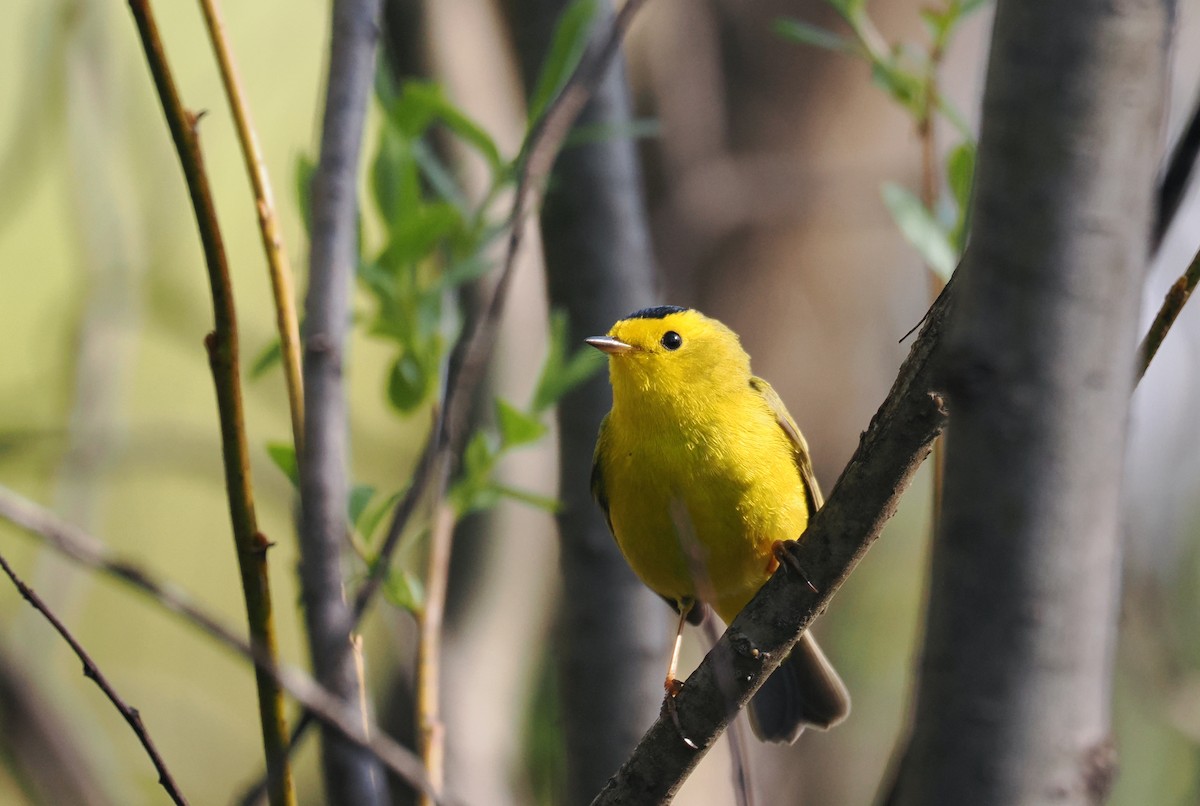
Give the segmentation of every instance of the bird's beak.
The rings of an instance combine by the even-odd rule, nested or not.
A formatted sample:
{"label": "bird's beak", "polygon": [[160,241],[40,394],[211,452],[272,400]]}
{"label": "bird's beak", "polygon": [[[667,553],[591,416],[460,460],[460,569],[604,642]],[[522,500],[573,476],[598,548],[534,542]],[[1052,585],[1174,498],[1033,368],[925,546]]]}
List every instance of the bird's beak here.
{"label": "bird's beak", "polygon": [[605,336],[591,337],[585,339],[586,343],[607,354],[612,355],[617,355],[626,353],[632,350],[633,346],[619,340]]}

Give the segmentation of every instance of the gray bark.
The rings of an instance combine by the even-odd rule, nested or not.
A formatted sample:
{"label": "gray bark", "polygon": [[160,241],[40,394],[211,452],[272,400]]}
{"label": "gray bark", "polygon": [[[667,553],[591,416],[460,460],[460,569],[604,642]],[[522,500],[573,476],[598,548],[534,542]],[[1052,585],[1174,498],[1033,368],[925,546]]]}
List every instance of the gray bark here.
{"label": "gray bark", "polygon": [[[353,709],[360,703],[360,688],[350,638],[354,622],[343,591],[342,554],[346,546],[348,481],[346,401],[342,368],[346,330],[350,320],[350,298],[357,257],[357,181],[364,117],[372,87],[380,11],[380,0],[334,0],[331,45],[320,153],[312,190],[312,242],[310,260],[310,282],[306,302],[304,369],[306,420],[301,464],[301,579],[310,648],[315,678]],[[323,727],[322,761],[328,803],[381,804],[385,801],[383,770],[374,756],[344,740],[331,728]]]}
{"label": "gray bark", "polygon": [[[612,401],[606,375],[601,374],[572,392],[559,405],[560,440],[561,558],[564,590],[557,657],[567,757],[566,804],[588,803],[633,748],[661,706],[671,611],[635,578],[624,561],[589,490],[592,451],[599,426]],[[653,261],[641,188],[641,172],[633,142],[615,135],[601,142],[567,148],[556,161],[541,218],[550,302],[569,313],[571,342],[579,345],[584,337],[605,333],[619,317],[656,301]],[[514,30],[526,85],[532,85],[548,45],[554,21],[568,3],[560,0],[523,0],[514,3]],[[605,125],[617,128],[630,119],[630,103],[623,62],[616,59],[577,122],[578,126]]]}
{"label": "gray bark", "polygon": [[944,516],[934,550],[928,618],[914,729],[894,799],[902,804],[1098,803],[1106,798],[1116,769],[1110,733],[1111,682],[1119,589],[1119,505],[1121,469],[1134,367],[1140,287],[1145,268],[1171,6],[1157,0],[1004,0],[998,3],[985,97],[976,186],[974,229],[946,347],[945,382],[952,424],[947,446]]}

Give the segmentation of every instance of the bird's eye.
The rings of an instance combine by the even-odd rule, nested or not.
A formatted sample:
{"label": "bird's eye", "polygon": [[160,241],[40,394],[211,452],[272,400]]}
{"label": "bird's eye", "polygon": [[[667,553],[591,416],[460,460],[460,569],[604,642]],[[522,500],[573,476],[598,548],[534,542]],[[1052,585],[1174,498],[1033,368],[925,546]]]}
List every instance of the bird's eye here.
{"label": "bird's eye", "polygon": [[661,344],[667,349],[673,351],[679,349],[682,345],[683,341],[681,336],[676,331],[667,331],[661,339]]}

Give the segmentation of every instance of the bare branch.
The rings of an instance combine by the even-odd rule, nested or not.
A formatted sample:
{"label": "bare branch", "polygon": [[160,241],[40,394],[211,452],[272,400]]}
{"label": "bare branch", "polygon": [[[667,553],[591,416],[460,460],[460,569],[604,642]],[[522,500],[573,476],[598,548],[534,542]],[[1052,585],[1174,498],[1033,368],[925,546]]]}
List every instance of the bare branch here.
{"label": "bare branch", "polygon": [[160,783],[174,803],[185,806],[187,802],[162,759],[145,726],[137,709],[131,707],[123,700],[100,670],[95,662],[67,628],[55,615],[37,594],[16,575],[3,556],[0,554],[0,566],[29,604],[43,616],[68,644],[82,663],[84,676],[94,681],[129,725],[142,745],[158,773]]}
{"label": "bare branch", "polygon": [[[268,540],[257,530],[239,372],[237,327],[232,285],[221,235],[196,129],[199,118],[184,107],[169,68],[148,0],[128,0],[147,60],[184,174],[205,255],[214,312],[214,329],[205,340],[217,395],[227,495],[251,640],[272,659],[277,656],[274,622],[267,569]],[[288,737],[281,690],[276,682],[259,671],[257,678],[259,710],[272,806],[290,806],[296,800],[286,750]]]}
{"label": "bare branch", "polygon": [[210,38],[233,115],[247,171],[250,177],[255,197],[261,237],[271,279],[295,449],[300,455],[303,436],[304,408],[299,332],[294,293],[293,275],[276,212],[269,176],[225,30],[217,0],[200,0]]}
{"label": "bare branch", "polygon": [[1161,307],[1139,347],[1138,356],[1138,379],[1144,375],[1158,349],[1200,280],[1200,251],[1198,251],[1185,271],[1168,290]]}
{"label": "bare branch", "polygon": [[188,595],[175,585],[161,581],[135,564],[114,556],[95,537],[60,519],[53,513],[0,485],[0,517],[23,529],[73,561],[118,581],[144,595],[152,602],[180,616],[209,636],[255,664],[258,670],[287,692],[321,722],[333,727],[347,740],[373,753],[389,769],[420,792],[433,793],[433,788],[426,778],[420,760],[410,751],[398,744],[373,724],[363,725],[359,713],[300,670],[279,665],[259,647],[252,645],[194,603]]}

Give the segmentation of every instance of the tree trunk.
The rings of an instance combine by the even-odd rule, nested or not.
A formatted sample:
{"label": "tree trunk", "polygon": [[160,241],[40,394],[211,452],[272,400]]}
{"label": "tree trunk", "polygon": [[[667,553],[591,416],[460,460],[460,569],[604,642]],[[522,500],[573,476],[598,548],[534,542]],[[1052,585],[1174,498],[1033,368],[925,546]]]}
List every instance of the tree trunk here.
{"label": "tree trunk", "polygon": [[1171,4],[1147,0],[1002,0],[998,5],[986,88],[976,184],[974,229],[947,345],[945,379],[951,417],[946,463],[945,511],[934,552],[926,639],[912,740],[894,794],[898,804],[1098,803],[1104,800],[1113,780],[1116,756],[1110,735],[1111,682],[1119,588],[1120,542],[1118,530],[1121,469],[1137,339],[1137,313],[1147,249]]}

